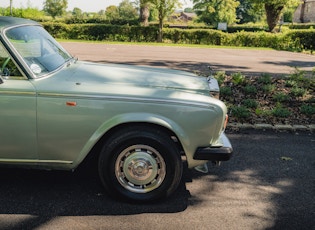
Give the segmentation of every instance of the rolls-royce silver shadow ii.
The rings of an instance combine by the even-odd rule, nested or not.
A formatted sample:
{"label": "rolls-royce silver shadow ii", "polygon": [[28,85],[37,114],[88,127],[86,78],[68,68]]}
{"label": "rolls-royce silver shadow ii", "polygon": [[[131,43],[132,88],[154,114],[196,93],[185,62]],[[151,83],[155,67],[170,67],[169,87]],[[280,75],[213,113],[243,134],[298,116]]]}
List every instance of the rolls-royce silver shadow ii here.
{"label": "rolls-royce silver shadow ii", "polygon": [[101,182],[108,193],[115,197],[138,202],[151,201],[167,197],[175,191],[181,181],[184,162],[190,168],[199,167],[210,161],[217,162],[229,160],[234,150],[224,132],[227,121],[227,109],[224,103],[218,99],[219,88],[216,80],[210,76],[206,78],[184,71],[126,65],[102,64],[80,61],[71,56],[40,24],[32,20],[10,17],[0,17],[0,165],[40,169],[73,170],[91,156],[98,159],[93,168],[97,167]]}

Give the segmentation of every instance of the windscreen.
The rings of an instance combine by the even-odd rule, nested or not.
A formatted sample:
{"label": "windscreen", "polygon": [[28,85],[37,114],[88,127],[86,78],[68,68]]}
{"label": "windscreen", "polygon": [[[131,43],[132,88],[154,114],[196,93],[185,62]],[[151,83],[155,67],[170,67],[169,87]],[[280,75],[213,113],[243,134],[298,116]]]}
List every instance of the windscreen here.
{"label": "windscreen", "polygon": [[6,36],[14,47],[19,53],[36,77],[40,77],[58,69],[59,68],[72,58],[55,40],[45,29],[40,26],[23,26],[13,28],[6,31]]}

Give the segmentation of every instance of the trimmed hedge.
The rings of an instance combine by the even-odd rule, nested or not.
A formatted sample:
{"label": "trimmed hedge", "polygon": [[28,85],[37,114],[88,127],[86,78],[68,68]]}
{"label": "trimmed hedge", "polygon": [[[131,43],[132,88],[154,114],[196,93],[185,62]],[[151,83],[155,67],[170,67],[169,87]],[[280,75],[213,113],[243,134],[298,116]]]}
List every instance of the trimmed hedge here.
{"label": "trimmed hedge", "polygon": [[288,32],[288,36],[300,46],[299,48],[301,49],[310,50],[315,50],[315,30],[313,29],[307,29],[303,30],[296,30],[290,31]]}
{"label": "trimmed hedge", "polygon": [[[271,33],[263,31],[253,32],[240,31],[233,33],[228,33],[213,29],[189,29],[163,28],[163,38],[164,42],[185,44],[195,44],[233,46],[256,47],[267,47],[282,50],[300,51],[303,50],[315,50],[315,29],[293,30],[286,30],[286,32],[280,33]],[[44,22],[43,25],[54,37],[62,39],[77,39],[103,41],[117,41],[140,42],[156,42],[158,32],[158,28],[155,26],[144,27],[138,26],[126,26],[99,24],[68,24],[62,23]]]}
{"label": "trimmed hedge", "polygon": [[97,24],[74,24],[54,23],[48,22],[50,23],[42,23],[45,29],[56,38],[65,39],[91,40],[100,41],[106,40],[107,41],[118,41],[141,42],[154,42],[156,41],[158,29],[155,27],[126,26],[113,25]]}
{"label": "trimmed hedge", "polygon": [[300,24],[291,24],[287,27],[290,29],[311,29],[315,28],[315,24],[311,23],[304,23]]}

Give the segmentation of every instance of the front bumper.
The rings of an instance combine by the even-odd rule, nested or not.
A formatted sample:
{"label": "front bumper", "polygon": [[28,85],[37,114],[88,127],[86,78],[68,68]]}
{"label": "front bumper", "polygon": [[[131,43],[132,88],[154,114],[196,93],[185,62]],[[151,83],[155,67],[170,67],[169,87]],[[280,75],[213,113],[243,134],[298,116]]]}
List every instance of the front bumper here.
{"label": "front bumper", "polygon": [[194,155],[193,159],[198,160],[218,161],[226,161],[230,159],[233,153],[233,149],[231,144],[229,140],[223,132],[220,137],[220,142],[223,144],[219,146],[203,147],[198,147]]}

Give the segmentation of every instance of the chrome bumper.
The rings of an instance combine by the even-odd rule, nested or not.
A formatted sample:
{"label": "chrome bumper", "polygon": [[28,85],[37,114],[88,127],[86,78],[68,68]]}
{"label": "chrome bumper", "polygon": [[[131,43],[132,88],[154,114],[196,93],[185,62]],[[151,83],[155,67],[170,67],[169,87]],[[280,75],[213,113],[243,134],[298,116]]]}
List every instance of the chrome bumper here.
{"label": "chrome bumper", "polygon": [[233,149],[231,144],[229,140],[224,133],[222,133],[220,138],[220,142],[223,144],[219,146],[203,147],[198,147],[194,155],[193,159],[198,160],[218,161],[225,161],[229,160],[232,156],[233,152]]}

